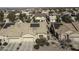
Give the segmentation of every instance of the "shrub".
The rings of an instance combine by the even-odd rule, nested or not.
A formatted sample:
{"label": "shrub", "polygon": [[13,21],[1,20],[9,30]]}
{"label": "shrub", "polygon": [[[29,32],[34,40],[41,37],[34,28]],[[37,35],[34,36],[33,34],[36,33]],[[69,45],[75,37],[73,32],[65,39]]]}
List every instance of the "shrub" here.
{"label": "shrub", "polygon": [[17,47],[17,50],[19,50],[19,47]]}
{"label": "shrub", "polygon": [[47,45],[45,46],[49,46],[49,43],[48,42],[44,43]]}
{"label": "shrub", "polygon": [[39,45],[34,45],[35,50],[36,49],[39,49]]}
{"label": "shrub", "polygon": [[35,42],[38,43],[39,43],[40,39],[37,38]]}
{"label": "shrub", "polygon": [[3,43],[4,47],[5,46],[9,44],[6,42]]}

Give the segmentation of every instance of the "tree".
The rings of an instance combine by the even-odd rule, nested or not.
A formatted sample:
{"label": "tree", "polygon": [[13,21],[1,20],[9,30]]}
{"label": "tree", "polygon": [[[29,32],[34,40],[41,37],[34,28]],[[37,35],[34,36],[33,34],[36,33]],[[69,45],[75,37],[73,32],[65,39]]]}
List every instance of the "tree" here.
{"label": "tree", "polygon": [[36,43],[40,46],[44,46],[46,43],[47,47],[49,44],[46,39],[47,38],[38,38],[40,39],[36,39]]}
{"label": "tree", "polygon": [[65,49],[65,43],[62,39],[62,41],[60,41],[61,48]]}
{"label": "tree", "polygon": [[36,43],[41,46],[45,45],[44,44],[44,41],[43,43],[41,39],[36,39]]}
{"label": "tree", "polygon": [[29,23],[31,22],[30,16],[28,16],[26,22]]}
{"label": "tree", "polygon": [[23,22],[27,21],[24,19],[27,19],[27,17],[25,13],[24,14],[20,13],[19,18],[19,19]]}
{"label": "tree", "polygon": [[0,22],[3,22],[4,16],[4,12],[2,11],[0,11]]}
{"label": "tree", "polygon": [[56,33],[54,28],[51,26],[49,30],[53,37],[54,36],[55,36]]}
{"label": "tree", "polygon": [[79,12],[76,16],[76,21],[79,21]]}
{"label": "tree", "polygon": [[55,37],[58,39],[59,39],[59,35],[56,31]]}
{"label": "tree", "polygon": [[61,20],[59,15],[58,14],[57,17],[56,22],[59,22],[60,24]]}
{"label": "tree", "polygon": [[67,23],[71,23],[72,22],[71,17],[72,16],[67,15],[63,15],[62,17],[62,21],[66,22]]}
{"label": "tree", "polygon": [[16,18],[16,16],[14,12],[10,12],[7,17],[7,19],[8,17],[11,22],[15,22]]}

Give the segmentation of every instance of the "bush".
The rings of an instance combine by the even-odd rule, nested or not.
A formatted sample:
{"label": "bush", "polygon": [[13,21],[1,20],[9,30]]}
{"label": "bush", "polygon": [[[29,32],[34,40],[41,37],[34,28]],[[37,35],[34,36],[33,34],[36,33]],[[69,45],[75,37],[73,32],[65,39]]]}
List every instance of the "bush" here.
{"label": "bush", "polygon": [[59,39],[59,35],[56,31],[55,37],[58,39]]}
{"label": "bush", "polygon": [[49,46],[49,43],[48,42],[44,43],[47,45],[45,46]]}
{"label": "bush", "polygon": [[40,43],[40,46],[44,46],[44,43]]}
{"label": "bush", "polygon": [[19,46],[23,45],[21,44],[23,43],[19,43]]}
{"label": "bush", "polygon": [[3,43],[4,47],[5,46],[9,44],[6,42]]}
{"label": "bush", "polygon": [[36,39],[36,43],[39,44],[47,42],[46,41],[46,39],[44,38],[40,38],[42,39]]}
{"label": "bush", "polygon": [[17,50],[19,50],[19,47],[17,47]]}
{"label": "bush", "polygon": [[46,41],[46,39],[45,38],[41,38],[40,41],[40,43],[45,43]]}
{"label": "bush", "polygon": [[71,48],[72,51],[79,51],[79,49]]}
{"label": "bush", "polygon": [[36,39],[36,41],[34,42],[39,43],[39,40],[41,39]]}
{"label": "bush", "polygon": [[34,45],[35,50],[36,49],[39,49],[39,45]]}
{"label": "bush", "polygon": [[74,46],[70,45],[68,46],[72,48]]}
{"label": "bush", "polygon": [[72,22],[71,17],[72,16],[67,15],[63,15],[62,17],[62,21],[66,22],[67,23],[71,23]]}

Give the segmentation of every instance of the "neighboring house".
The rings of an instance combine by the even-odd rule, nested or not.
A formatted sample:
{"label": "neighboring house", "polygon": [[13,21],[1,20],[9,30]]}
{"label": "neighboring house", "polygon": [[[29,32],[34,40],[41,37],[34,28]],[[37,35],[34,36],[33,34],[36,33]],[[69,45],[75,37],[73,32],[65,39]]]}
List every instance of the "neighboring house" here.
{"label": "neighboring house", "polygon": [[20,13],[16,13],[15,16],[16,14],[16,19],[19,18]]}
{"label": "neighboring house", "polygon": [[38,14],[35,14],[35,20],[37,20],[41,22],[46,21],[46,15],[44,14],[38,13],[40,14],[36,13]]}
{"label": "neighboring house", "polygon": [[[61,35],[60,39],[63,40],[68,40],[69,38],[70,42],[67,44],[72,45],[71,49],[72,48],[76,50],[79,50],[79,33],[74,33],[70,31],[69,30],[67,34],[67,31],[66,33]],[[67,36],[68,34],[68,38]]]}
{"label": "neighboring house", "polygon": [[25,14],[29,16],[30,15],[30,11],[23,11],[22,9],[22,14]]}
{"label": "neighboring house", "polygon": [[48,15],[49,15],[49,11],[51,10],[42,10],[42,13]]}
{"label": "neighboring house", "polygon": [[72,33],[74,34],[70,34],[69,37],[71,41],[72,48],[78,50],[79,50],[79,33]]}
{"label": "neighboring house", "polygon": [[50,17],[49,15],[50,22],[56,22],[57,17],[55,16],[57,15],[51,15]]}

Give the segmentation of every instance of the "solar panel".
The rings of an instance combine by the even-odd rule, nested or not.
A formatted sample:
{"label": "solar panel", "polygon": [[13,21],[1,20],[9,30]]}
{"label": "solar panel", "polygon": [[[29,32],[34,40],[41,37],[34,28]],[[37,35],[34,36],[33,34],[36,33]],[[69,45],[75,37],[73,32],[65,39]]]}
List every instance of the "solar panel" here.
{"label": "solar panel", "polygon": [[40,24],[38,23],[32,23],[31,22],[30,27],[40,27]]}

